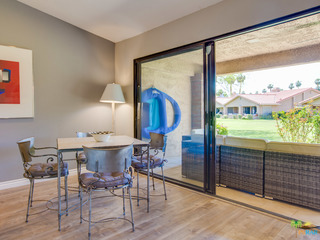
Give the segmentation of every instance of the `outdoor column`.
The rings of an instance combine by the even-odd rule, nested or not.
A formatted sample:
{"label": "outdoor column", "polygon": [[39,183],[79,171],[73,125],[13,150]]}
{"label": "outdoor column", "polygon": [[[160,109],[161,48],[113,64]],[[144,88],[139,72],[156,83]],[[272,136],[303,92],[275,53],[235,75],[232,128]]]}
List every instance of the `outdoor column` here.
{"label": "outdoor column", "polygon": [[239,106],[239,113],[237,113],[243,115],[243,107],[241,106]]}

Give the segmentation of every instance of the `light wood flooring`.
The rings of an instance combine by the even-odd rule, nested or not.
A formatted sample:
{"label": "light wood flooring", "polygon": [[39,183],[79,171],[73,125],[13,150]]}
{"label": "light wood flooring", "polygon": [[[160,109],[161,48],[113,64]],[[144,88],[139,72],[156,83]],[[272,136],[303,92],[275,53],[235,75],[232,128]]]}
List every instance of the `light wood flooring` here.
{"label": "light wood flooring", "polygon": [[[150,213],[146,213],[146,202],[142,200],[139,208],[134,200],[134,210],[135,232],[131,232],[131,226],[128,222],[119,220],[109,223],[102,223],[95,225],[92,229],[92,239],[135,239],[139,240],[148,239],[224,239],[248,240],[255,239],[296,239],[296,230],[290,226],[290,222],[235,205],[213,197],[167,183],[168,200],[166,202],[163,196],[151,196]],[[29,222],[25,224],[25,219],[28,191],[28,186],[24,186],[0,191],[0,239],[10,240],[25,239],[36,240],[67,239],[87,239],[88,222],[79,223],[79,209],[62,218],[62,231],[58,232],[57,212],[52,209],[38,215],[30,216]],[[122,212],[122,199],[115,197],[109,198],[95,198],[93,205],[93,215],[95,219],[102,216],[120,216]],[[56,180],[44,182],[38,182],[35,186],[35,199],[53,199],[57,195]],[[35,202],[32,212],[43,210],[46,202]],[[159,195],[162,191],[162,181],[156,180],[156,190],[152,195]],[[307,236],[297,235],[298,239],[318,239],[320,234],[313,236]],[[78,202],[77,192],[71,192],[70,201],[74,203]],[[70,177],[69,185],[76,186],[76,177]],[[140,179],[141,185],[147,181],[143,175]],[[84,218],[88,213],[88,208],[84,209]],[[129,217],[129,205],[127,200],[127,214]],[[94,196],[103,196],[100,192]],[[132,189],[134,196],[136,189]]]}
{"label": "light wood flooring", "polygon": [[[269,211],[277,213],[294,219],[298,219],[307,222],[311,222],[316,225],[320,227],[320,211],[318,211],[283,202],[275,200],[272,200],[255,196],[255,195],[240,191],[229,188],[217,187],[216,190],[216,195],[233,200]],[[171,167],[166,165],[165,172],[165,176],[173,178],[177,180],[198,186],[202,187],[203,183],[202,182],[182,177],[181,172],[181,165]],[[161,174],[158,169],[154,172]],[[320,240],[320,234],[319,237]]]}

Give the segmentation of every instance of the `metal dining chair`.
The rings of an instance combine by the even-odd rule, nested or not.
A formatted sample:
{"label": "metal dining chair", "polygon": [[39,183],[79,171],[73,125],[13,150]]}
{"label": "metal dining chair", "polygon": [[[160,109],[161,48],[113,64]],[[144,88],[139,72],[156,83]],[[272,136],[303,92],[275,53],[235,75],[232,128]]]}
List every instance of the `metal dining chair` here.
{"label": "metal dining chair", "polygon": [[[151,132],[149,133],[151,138],[149,150],[150,164],[152,179],[153,190],[155,190],[154,179],[153,169],[161,166],[163,185],[165,200],[167,200],[167,197],[165,184],[165,180],[163,168],[165,162],[168,162],[165,158],[166,145],[167,141],[167,137],[163,134],[160,134]],[[132,162],[132,166],[137,173],[137,203],[139,206],[139,172],[142,170],[147,170],[148,159],[147,156],[147,150],[143,151],[139,149],[137,153],[133,155]]]}
{"label": "metal dining chair", "polygon": [[[76,152],[77,169],[77,172],[78,178],[80,177],[82,164],[86,164],[87,159],[83,151],[79,152]],[[86,132],[76,132],[77,136],[77,138],[92,137],[92,135],[90,133]],[[79,195],[80,197],[80,184],[78,187]]]}
{"label": "metal dining chair", "polygon": [[[125,220],[131,223],[132,227],[132,231],[134,231],[134,224],[132,206],[131,192],[130,190],[132,186],[132,178],[129,172],[129,168],[131,165],[131,160],[133,145],[121,147],[95,148],[91,148],[83,146],[84,152],[87,159],[86,165],[86,169],[92,172],[80,174],[79,185],[81,186],[80,197],[80,223],[82,223],[83,193],[83,189],[89,194],[89,217],[88,221],[89,223],[88,238],[91,239],[91,228],[93,224],[101,222],[107,222],[119,219]],[[99,220],[100,221],[93,222],[91,217],[92,215],[92,191],[109,191],[115,195],[114,191],[118,189],[122,189],[123,207],[123,218],[115,217],[111,217]],[[127,189],[129,196],[131,216],[131,221],[125,217],[125,189]]]}
{"label": "metal dining chair", "polygon": [[[35,153],[36,151],[52,149],[57,149],[54,147],[46,147],[38,148],[34,147],[34,137],[30,137],[17,142],[21,155],[25,172],[24,172],[23,176],[30,180],[30,187],[29,191],[28,204],[26,216],[26,222],[28,222],[29,212],[29,208],[32,207],[33,199],[34,185],[35,179],[56,178],[58,175],[58,163],[52,163],[57,156],[56,154],[47,154],[36,155]],[[68,187],[67,181],[69,172],[68,171],[68,164],[62,162],[60,166],[61,166],[61,176],[64,176],[65,182],[65,192],[66,210],[68,207]],[[31,163],[34,158],[38,158],[43,157],[47,158],[46,163]]]}

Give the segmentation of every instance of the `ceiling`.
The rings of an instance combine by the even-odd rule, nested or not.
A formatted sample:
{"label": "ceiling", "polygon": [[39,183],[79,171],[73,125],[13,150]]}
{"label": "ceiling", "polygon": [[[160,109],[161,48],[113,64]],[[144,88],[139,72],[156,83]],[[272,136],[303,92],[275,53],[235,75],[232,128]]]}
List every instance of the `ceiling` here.
{"label": "ceiling", "polygon": [[55,17],[94,34],[114,42],[118,42],[135,36],[200,10],[224,0],[18,0],[18,1]]}
{"label": "ceiling", "polygon": [[267,28],[225,39],[216,42],[216,52],[217,62],[221,62],[261,55],[296,49],[302,48],[310,46],[315,46],[320,44],[320,14],[316,14],[302,18],[292,21]]}
{"label": "ceiling", "polygon": [[[218,75],[241,72],[245,72],[257,70],[274,68],[282,66],[287,66],[303,64],[310,62],[320,62],[320,13],[305,17],[277,25],[217,41],[215,45],[216,71]],[[171,74],[180,74],[192,76],[197,73],[202,73],[203,55],[202,49],[200,49],[160,59],[144,63],[143,67],[170,73]]]}

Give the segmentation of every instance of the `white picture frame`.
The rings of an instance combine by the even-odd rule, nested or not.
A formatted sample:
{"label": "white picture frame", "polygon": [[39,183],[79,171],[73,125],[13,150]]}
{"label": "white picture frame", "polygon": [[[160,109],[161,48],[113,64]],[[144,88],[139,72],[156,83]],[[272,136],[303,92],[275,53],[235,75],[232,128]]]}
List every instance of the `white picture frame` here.
{"label": "white picture frame", "polygon": [[[19,74],[20,102],[15,104],[0,103],[0,118],[34,118],[34,92],[33,75],[32,54],[32,50],[24,49],[15,47],[7,46],[0,45],[0,60],[18,62],[19,64]],[[3,83],[2,86],[6,86]]]}

